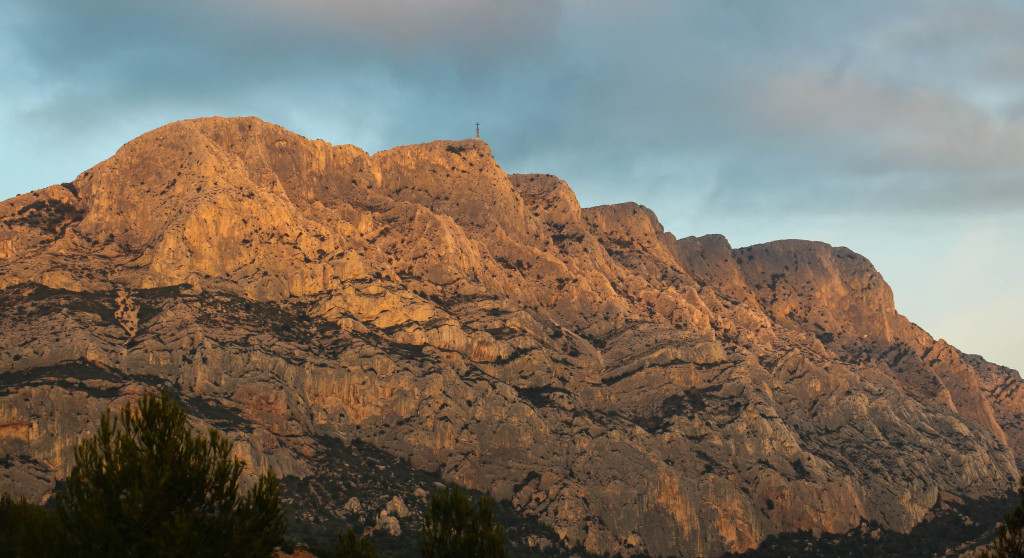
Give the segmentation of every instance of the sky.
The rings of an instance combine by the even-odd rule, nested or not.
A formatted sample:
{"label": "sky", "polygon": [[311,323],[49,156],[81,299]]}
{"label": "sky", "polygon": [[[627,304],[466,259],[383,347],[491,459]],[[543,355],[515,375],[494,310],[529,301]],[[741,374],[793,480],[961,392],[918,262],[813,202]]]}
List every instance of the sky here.
{"label": "sky", "polygon": [[398,145],[474,136],[476,122],[505,171],[554,173],[569,183],[584,206],[633,201],[649,206],[676,237],[721,233],[736,247],[786,238],[812,239],[849,247],[869,258],[893,288],[897,310],[938,338],[1021,371],[1024,365],[1024,88],[1024,4],[1014,0],[867,0],[859,2],[707,0],[220,0],[157,2],[109,0],[0,0],[0,199],[72,179],[132,138],[171,121],[206,116],[254,115],[311,138],[356,145],[372,153]]}

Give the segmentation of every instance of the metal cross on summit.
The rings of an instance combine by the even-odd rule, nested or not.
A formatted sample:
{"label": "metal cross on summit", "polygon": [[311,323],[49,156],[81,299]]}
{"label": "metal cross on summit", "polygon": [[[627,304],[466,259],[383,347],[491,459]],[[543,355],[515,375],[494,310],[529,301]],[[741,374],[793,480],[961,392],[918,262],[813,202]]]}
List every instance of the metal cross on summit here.
{"label": "metal cross on summit", "polygon": [[477,122],[476,125],[476,139],[479,140],[480,138],[479,126],[479,122]]}

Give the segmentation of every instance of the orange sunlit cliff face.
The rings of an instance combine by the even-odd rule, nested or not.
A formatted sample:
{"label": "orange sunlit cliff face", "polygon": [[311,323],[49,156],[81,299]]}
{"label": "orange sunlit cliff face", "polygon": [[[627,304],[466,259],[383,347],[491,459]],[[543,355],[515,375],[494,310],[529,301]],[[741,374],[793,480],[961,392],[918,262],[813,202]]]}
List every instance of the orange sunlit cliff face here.
{"label": "orange sunlit cliff face", "polygon": [[154,386],[169,386],[197,422],[226,430],[255,472],[271,467],[285,478],[288,499],[313,524],[328,516],[367,521],[397,496],[414,510],[396,520],[412,530],[430,474],[485,492],[552,530],[544,536],[509,530],[514,544],[545,545],[563,539],[597,553],[712,556],[754,548],[770,535],[801,530],[842,533],[866,523],[905,533],[949,502],[1002,496],[1014,487],[1024,449],[1022,381],[1016,374],[936,340],[895,311],[891,290],[867,259],[845,248],[791,239],[734,250],[722,236],[677,239],[664,231],[653,211],[633,203],[582,209],[568,185],[552,175],[506,175],[480,140],[440,141],[368,154],[358,148],[311,141],[253,117],[175,122],[137,138],[69,184],[54,186],[0,202],[0,455],[0,488],[41,502],[68,471],[73,445],[105,409]]}

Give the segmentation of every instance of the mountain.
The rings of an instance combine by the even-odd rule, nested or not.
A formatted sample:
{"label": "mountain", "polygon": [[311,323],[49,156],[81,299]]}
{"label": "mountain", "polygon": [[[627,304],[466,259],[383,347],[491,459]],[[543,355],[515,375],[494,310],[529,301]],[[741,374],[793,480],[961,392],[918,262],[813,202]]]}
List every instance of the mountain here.
{"label": "mountain", "polygon": [[[577,544],[595,553],[713,556],[755,548],[770,535],[795,532],[842,533],[867,525],[904,534],[954,503],[1003,497],[1014,488],[1024,454],[1024,392],[1019,374],[936,340],[895,311],[891,290],[867,259],[845,248],[795,239],[733,249],[721,235],[675,239],[646,207],[631,203],[582,209],[568,185],[550,174],[507,175],[480,140],[439,141],[368,154],[356,147],[309,140],[255,118],[209,118],[172,123],[137,138],[74,180],[0,202],[0,489],[45,502],[70,468],[75,443],[94,428],[103,410],[123,405],[148,388],[168,387],[180,398],[197,425],[225,430],[254,474],[271,467],[284,477],[297,522],[395,527],[409,535],[433,482],[453,481],[491,494],[536,530],[511,533],[524,545]],[[415,510],[403,516],[392,503],[387,522],[377,516],[395,497]]]}

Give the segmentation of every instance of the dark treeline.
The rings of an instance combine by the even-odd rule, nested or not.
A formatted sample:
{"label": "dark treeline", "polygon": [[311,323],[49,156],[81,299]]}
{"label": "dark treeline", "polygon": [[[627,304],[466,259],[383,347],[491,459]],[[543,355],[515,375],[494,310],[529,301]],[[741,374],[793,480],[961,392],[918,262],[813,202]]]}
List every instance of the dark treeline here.
{"label": "dark treeline", "polygon": [[[232,443],[214,428],[205,434],[193,432],[181,407],[165,390],[160,396],[149,394],[117,413],[105,412],[96,433],[75,447],[75,463],[65,485],[57,492],[53,509],[14,499],[8,494],[0,495],[0,556],[23,557],[230,557],[263,558],[272,556],[276,549],[293,550],[299,545],[285,538],[285,516],[278,480],[271,470],[263,474],[247,492],[238,487],[244,464],[231,455]],[[417,542],[423,557],[507,557],[504,528],[496,520],[494,501],[484,494],[474,502],[460,487],[450,485],[432,495]],[[319,556],[374,557],[378,555],[371,542],[350,529],[340,534],[334,549],[310,548]]]}

